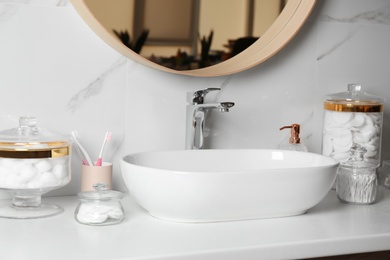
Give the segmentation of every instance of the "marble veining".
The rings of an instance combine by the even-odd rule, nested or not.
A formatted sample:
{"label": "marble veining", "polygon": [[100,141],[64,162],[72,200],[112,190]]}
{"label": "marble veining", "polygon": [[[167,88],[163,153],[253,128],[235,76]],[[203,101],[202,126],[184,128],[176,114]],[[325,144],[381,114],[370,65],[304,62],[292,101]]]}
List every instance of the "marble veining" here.
{"label": "marble veining", "polygon": [[342,46],[351,40],[357,32],[355,31],[351,31],[351,32],[347,34],[344,38],[340,39],[337,43],[330,47],[328,50],[317,57],[317,61],[319,61],[332,54],[336,51]]}
{"label": "marble veining", "polygon": [[373,24],[390,25],[390,5],[379,9],[363,12],[350,17],[340,18],[333,17],[329,15],[324,15],[322,16],[322,20],[330,22],[354,23],[368,23]]}
{"label": "marble veining", "polygon": [[[0,4],[0,26],[2,26],[15,15],[18,11],[20,7],[21,6],[13,5],[2,5]],[[1,0],[0,1],[1,4]]]}
{"label": "marble veining", "polygon": [[74,95],[72,97],[68,103],[68,110],[72,112],[74,112],[83,104],[85,100],[89,99],[90,97],[98,95],[102,90],[104,87],[104,81],[108,75],[112,73],[118,68],[126,64],[127,59],[125,57],[121,57],[115,62],[105,71],[100,74],[100,76],[95,79],[84,88],[78,92]]}

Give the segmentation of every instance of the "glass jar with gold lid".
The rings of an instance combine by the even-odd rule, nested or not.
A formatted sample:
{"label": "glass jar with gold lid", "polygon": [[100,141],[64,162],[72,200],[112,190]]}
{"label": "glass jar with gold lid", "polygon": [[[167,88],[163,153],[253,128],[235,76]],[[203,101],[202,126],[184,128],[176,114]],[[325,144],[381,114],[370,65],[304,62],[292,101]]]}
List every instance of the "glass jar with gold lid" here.
{"label": "glass jar with gold lid", "polygon": [[41,198],[42,194],[54,189],[64,186],[70,182],[71,175],[70,164],[70,158],[71,144],[70,139],[62,135],[37,127],[35,117],[25,116],[19,119],[19,127],[0,132],[0,189],[8,191],[13,197],[12,204],[0,205],[0,217],[11,218],[41,218],[59,214],[64,210],[60,207],[53,204],[41,204]]}
{"label": "glass jar with gold lid", "polygon": [[381,142],[384,105],[384,99],[363,92],[361,85],[355,84],[349,84],[347,92],[333,94],[325,97],[323,105],[324,107],[323,134],[322,147],[322,154],[337,159],[341,165],[350,159],[350,150],[352,146],[357,144],[367,150],[364,156],[364,162],[368,166],[376,167],[380,165]]}

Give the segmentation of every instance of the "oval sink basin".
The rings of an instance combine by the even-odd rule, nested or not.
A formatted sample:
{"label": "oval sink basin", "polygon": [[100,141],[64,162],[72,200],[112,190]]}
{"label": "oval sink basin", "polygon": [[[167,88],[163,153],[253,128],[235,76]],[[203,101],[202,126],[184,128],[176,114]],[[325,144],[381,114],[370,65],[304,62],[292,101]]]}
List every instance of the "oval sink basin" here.
{"label": "oval sink basin", "polygon": [[213,222],[291,216],[303,214],[322,200],[331,188],[336,176],[338,161],[332,158],[312,153],[278,150],[259,150],[187,150],[138,153],[125,156],[121,161],[121,170],[123,179],[130,193],[138,204],[155,217],[161,219],[180,222]]}

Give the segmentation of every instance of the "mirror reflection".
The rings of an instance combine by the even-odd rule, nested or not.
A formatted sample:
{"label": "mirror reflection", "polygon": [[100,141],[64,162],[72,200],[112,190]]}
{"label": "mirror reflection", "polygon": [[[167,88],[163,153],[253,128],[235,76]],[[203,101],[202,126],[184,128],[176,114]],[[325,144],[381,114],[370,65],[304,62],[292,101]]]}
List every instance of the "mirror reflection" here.
{"label": "mirror reflection", "polygon": [[143,57],[163,66],[177,70],[186,70],[204,68],[224,61],[236,55],[245,49],[262,36],[277,18],[285,5],[285,0],[113,0],[84,0],[88,7],[100,23],[112,34],[128,47]]}

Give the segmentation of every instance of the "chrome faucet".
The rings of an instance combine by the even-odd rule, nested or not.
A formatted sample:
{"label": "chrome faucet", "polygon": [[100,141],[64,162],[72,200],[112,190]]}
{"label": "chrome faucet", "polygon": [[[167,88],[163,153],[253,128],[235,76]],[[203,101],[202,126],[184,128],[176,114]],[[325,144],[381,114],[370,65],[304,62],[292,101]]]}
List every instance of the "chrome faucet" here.
{"label": "chrome faucet", "polygon": [[205,96],[212,91],[219,91],[221,88],[208,88],[194,92],[187,93],[187,102],[188,102],[186,114],[186,140],[185,149],[204,149],[204,131],[206,119],[208,112],[212,109],[217,109],[221,112],[229,112],[229,109],[234,106],[234,102],[204,103]]}

